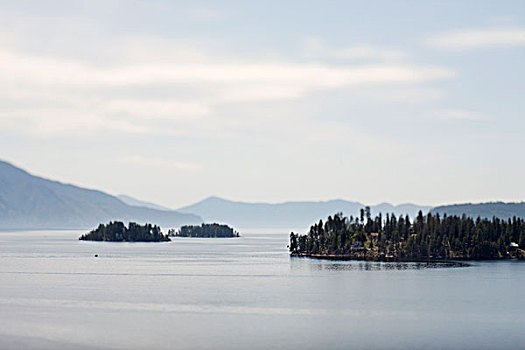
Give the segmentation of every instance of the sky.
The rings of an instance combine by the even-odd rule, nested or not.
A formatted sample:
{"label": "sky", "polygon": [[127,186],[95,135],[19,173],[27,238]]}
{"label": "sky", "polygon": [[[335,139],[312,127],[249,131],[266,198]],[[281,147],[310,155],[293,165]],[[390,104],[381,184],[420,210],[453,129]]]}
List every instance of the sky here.
{"label": "sky", "polygon": [[0,158],[40,176],[116,194],[125,194],[173,208],[184,206],[212,195],[249,202],[345,199],[371,204],[383,202],[434,205],[452,203],[525,200],[525,1],[248,1],[17,1],[0,1]]}

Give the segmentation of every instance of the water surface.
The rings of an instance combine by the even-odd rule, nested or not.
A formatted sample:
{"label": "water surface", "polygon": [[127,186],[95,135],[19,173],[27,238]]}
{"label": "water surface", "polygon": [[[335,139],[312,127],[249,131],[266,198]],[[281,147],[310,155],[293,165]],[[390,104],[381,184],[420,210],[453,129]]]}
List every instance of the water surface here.
{"label": "water surface", "polygon": [[446,266],[440,264],[327,261],[289,257],[286,251],[287,233],[264,233],[254,230],[239,238],[223,239],[177,238],[168,243],[114,243],[77,241],[81,231],[0,232],[0,348],[68,349],[73,348],[96,349],[188,348],[201,349],[264,349],[271,348],[294,349],[484,349],[523,348],[525,320],[523,313],[525,305],[525,264],[518,262],[477,262],[468,267]]}

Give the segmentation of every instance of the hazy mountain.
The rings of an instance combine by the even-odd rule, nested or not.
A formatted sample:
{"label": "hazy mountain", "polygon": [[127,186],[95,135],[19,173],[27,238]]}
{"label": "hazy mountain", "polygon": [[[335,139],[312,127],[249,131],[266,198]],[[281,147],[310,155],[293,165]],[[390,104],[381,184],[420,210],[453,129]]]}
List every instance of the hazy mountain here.
{"label": "hazy mountain", "polygon": [[132,206],[138,206],[155,209],[160,210],[172,210],[172,209],[159,205],[150,202],[139,200],[135,198],[122,194],[121,194],[116,197],[125,203]]}
{"label": "hazy mountain", "polygon": [[492,218],[493,216],[505,219],[512,218],[513,216],[525,218],[525,202],[515,203],[493,202],[486,203],[472,204],[471,203],[463,204],[445,205],[436,207],[431,210],[433,213],[437,213],[451,215],[456,215],[460,216],[464,214],[468,216],[476,218],[478,217]]}
{"label": "hazy mountain", "polygon": [[0,228],[90,228],[110,220],[133,221],[140,223],[149,222],[166,227],[176,227],[182,224],[201,223],[202,219],[196,215],[179,213],[175,211],[159,210],[128,205],[115,197],[99,191],[87,189],[34,176],[8,163],[0,161]]}
{"label": "hazy mountain", "polygon": [[[206,222],[217,222],[230,224],[236,227],[307,227],[313,223],[337,212],[342,212],[346,215],[359,215],[360,209],[365,207],[363,203],[340,200],[335,200],[315,202],[287,202],[275,204],[265,203],[251,203],[231,201],[216,197],[211,197],[194,204],[177,210],[181,212],[194,213],[204,218]],[[396,206],[387,203],[371,206],[372,214],[380,212],[384,213],[407,214],[414,217],[420,209],[426,213],[431,207],[408,204],[404,204]]]}

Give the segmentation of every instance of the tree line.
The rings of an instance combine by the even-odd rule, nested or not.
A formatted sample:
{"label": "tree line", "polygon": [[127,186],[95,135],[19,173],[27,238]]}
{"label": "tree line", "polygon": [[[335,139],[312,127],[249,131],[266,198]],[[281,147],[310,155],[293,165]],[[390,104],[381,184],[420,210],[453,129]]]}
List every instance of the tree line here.
{"label": "tree line", "polygon": [[186,225],[181,227],[180,230],[170,230],[168,233],[169,236],[187,237],[219,238],[224,238],[239,237],[239,233],[232,228],[227,225],[214,223],[212,224],[206,224],[204,223],[200,225]]}
{"label": "tree line", "polygon": [[386,258],[411,259],[493,259],[515,257],[523,257],[524,252],[519,247],[525,247],[525,223],[523,219],[515,217],[505,220],[494,217],[492,219],[472,218],[465,216],[449,216],[430,213],[424,216],[421,210],[412,223],[408,216],[397,216],[393,214],[371,216],[369,207],[361,209],[359,217],[345,217],[340,213],[328,217],[326,222],[321,221],[311,226],[307,235],[290,234],[289,250],[292,255],[354,257],[376,259]]}
{"label": "tree line", "polygon": [[129,223],[127,228],[123,222],[115,221],[107,224],[100,224],[97,229],[95,229],[86,234],[82,235],[79,239],[81,240],[100,241],[125,242],[157,242],[170,241],[169,237],[163,234],[159,226],[148,224],[142,225],[132,222]]}

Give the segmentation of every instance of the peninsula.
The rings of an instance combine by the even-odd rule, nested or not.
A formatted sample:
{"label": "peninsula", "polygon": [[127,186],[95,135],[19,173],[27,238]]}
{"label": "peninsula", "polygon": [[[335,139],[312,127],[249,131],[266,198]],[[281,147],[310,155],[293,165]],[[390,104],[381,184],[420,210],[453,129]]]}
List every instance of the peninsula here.
{"label": "peninsula", "polygon": [[239,237],[239,233],[232,228],[227,225],[214,223],[212,224],[204,224],[198,225],[189,225],[183,226],[178,230],[169,230],[168,236],[181,237],[211,238],[226,238]]}
{"label": "peninsula", "polygon": [[124,242],[163,242],[170,241],[170,238],[163,234],[159,226],[150,224],[140,225],[136,223],[130,222],[127,228],[124,223],[117,221],[113,222],[109,222],[107,225],[100,224],[97,229],[93,230],[88,233],[81,236],[78,240],[97,241]]}
{"label": "peninsula", "polygon": [[421,211],[412,223],[408,216],[387,215],[384,217],[380,214],[373,219],[370,214],[370,208],[362,209],[359,217],[345,217],[340,213],[330,216],[323,224],[322,220],[312,226],[306,235],[290,234],[290,243],[288,247],[291,255],[328,259],[392,261],[460,260],[525,259],[525,250],[519,248],[525,246],[525,220],[516,217],[506,220],[496,218],[486,219],[442,215],[429,213],[425,217]]}

